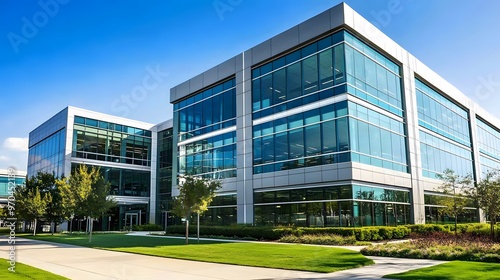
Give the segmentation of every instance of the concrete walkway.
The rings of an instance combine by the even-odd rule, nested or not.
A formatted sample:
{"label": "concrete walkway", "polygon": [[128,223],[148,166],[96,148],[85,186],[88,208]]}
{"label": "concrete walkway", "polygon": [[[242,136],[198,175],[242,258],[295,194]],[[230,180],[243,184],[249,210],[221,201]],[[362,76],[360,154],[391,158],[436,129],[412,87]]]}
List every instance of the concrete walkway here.
{"label": "concrete walkway", "polygon": [[[370,257],[376,261],[375,265],[344,271],[326,274],[276,269],[271,269],[180,260],[94,249],[70,245],[45,242],[27,239],[16,238],[16,249],[17,261],[36,267],[73,279],[156,279],[189,280],[257,280],[280,279],[380,279],[384,275],[435,265],[441,263],[440,261]],[[0,257],[7,258],[8,247],[5,236],[0,238],[0,249],[4,255]]]}

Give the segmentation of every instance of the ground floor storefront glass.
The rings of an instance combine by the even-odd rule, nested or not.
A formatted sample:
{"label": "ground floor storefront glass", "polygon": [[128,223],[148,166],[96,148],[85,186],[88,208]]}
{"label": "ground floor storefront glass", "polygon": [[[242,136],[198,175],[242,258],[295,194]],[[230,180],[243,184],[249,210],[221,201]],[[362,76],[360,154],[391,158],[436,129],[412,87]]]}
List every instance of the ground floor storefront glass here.
{"label": "ground floor storefront glass", "polygon": [[261,226],[294,226],[317,227],[340,227],[363,226],[392,226],[410,223],[410,206],[409,191],[357,185],[343,185],[341,186],[332,186],[260,192],[254,194],[255,204],[254,208],[255,224]]}
{"label": "ground floor storefront glass", "polygon": [[[446,224],[455,222],[455,217],[448,211],[442,211],[446,206],[441,205],[443,195],[438,194],[434,193],[424,193],[425,211],[425,224]],[[472,201],[469,201],[466,206],[468,206],[458,211],[457,220],[458,223],[470,223],[479,222],[479,214],[477,209],[473,207]]]}

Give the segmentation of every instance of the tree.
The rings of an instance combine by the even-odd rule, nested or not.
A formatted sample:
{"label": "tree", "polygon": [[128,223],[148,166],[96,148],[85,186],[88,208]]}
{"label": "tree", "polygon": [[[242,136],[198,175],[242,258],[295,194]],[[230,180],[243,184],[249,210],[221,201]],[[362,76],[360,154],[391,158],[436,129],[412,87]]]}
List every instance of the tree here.
{"label": "tree", "polygon": [[81,209],[83,213],[86,213],[87,217],[90,217],[89,241],[90,243],[92,239],[93,223],[93,219],[97,219],[102,216],[111,208],[116,206],[116,202],[110,198],[108,196],[110,189],[110,183],[101,176],[98,176],[92,184],[92,188],[83,205],[81,205]]}
{"label": "tree", "polygon": [[471,188],[467,191],[467,195],[476,203],[477,207],[483,210],[490,220],[490,233],[492,238],[495,238],[495,225],[497,217],[500,216],[500,175],[499,171],[489,171],[485,173],[485,178],[481,180],[477,183]]}
{"label": "tree", "polygon": [[42,196],[49,193],[52,198],[51,201],[47,202],[45,213],[42,218],[43,220],[51,223],[51,233],[53,234],[58,223],[60,223],[63,219],[60,191],[56,184],[57,178],[54,173],[50,173],[38,172],[37,175],[30,178],[26,181],[26,187],[29,189],[33,189],[38,188]]}
{"label": "tree", "polygon": [[2,221],[7,218],[8,218],[8,212],[5,205],[5,207],[2,207],[0,204],[0,220],[2,220]]}
{"label": "tree", "polygon": [[451,169],[447,169],[441,174],[437,177],[443,182],[438,188],[439,191],[443,193],[443,195],[438,197],[438,204],[446,207],[439,208],[438,212],[442,215],[454,216],[455,236],[457,233],[457,229],[458,215],[464,212],[464,209],[467,205],[467,197],[465,196],[464,187],[469,186],[472,180],[469,176],[465,177],[458,175]]}
{"label": "tree", "polygon": [[186,222],[186,244],[188,244],[189,226],[189,221],[192,214],[195,213],[200,214],[207,210],[209,205],[212,201],[216,194],[215,193],[221,186],[221,182],[219,181],[200,178],[198,177],[186,176],[180,179],[183,181],[179,186],[179,195],[173,199],[173,212],[179,216],[185,218]]}
{"label": "tree", "polygon": [[37,221],[46,214],[46,210],[47,204],[51,202],[52,200],[50,193],[41,194],[38,188],[33,189],[29,189],[24,186],[16,189],[14,195],[16,203],[16,211],[21,218],[27,220],[34,220],[33,235],[36,236]]}
{"label": "tree", "polygon": [[82,210],[82,206],[91,192],[93,180],[99,175],[98,170],[94,168],[90,169],[85,165],[81,165],[73,171],[69,177],[58,180],[56,183],[61,191],[61,195],[63,214],[66,219],[70,220],[70,232],[72,232],[72,221],[75,215],[79,215],[84,216],[86,213]]}
{"label": "tree", "polygon": [[66,178],[61,178],[56,181],[57,188],[60,189],[62,214],[63,218],[69,221],[70,229],[70,234],[72,234],[72,222],[75,215],[76,209],[76,198],[75,194],[70,187],[68,183]]}
{"label": "tree", "polygon": [[100,172],[99,168],[93,167],[90,168],[85,165],[80,165],[76,170],[75,169],[67,180],[59,180],[57,184],[60,186],[61,190],[62,203],[65,216],[71,219],[76,215],[86,216],[89,220],[89,243],[92,240],[93,220],[99,218],[111,208],[116,206],[116,202],[109,198],[108,195],[110,188],[110,183],[106,181]]}

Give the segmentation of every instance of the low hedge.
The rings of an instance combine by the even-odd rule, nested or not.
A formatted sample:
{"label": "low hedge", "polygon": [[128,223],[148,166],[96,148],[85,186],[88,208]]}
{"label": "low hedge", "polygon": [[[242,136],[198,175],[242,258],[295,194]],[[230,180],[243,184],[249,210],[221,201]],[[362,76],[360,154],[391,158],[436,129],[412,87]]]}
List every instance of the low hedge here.
{"label": "low hedge", "polygon": [[[374,227],[352,228],[344,228],[328,227],[322,228],[300,227],[296,228],[290,227],[265,227],[243,226],[200,226],[200,235],[206,236],[211,235],[244,238],[253,238],[259,240],[277,240],[285,236],[295,236],[299,237],[303,235],[324,235],[332,234],[347,237],[354,237],[358,241],[373,241],[397,239],[408,237],[410,233],[409,229],[403,226],[393,227]],[[180,225],[176,226],[169,226],[167,229],[167,234],[185,234],[185,226]],[[197,229],[196,226],[190,226],[189,230],[191,234],[195,234]]]}
{"label": "low hedge", "polygon": [[[200,226],[200,234],[204,236],[225,236],[229,238],[250,238],[260,240],[277,240],[285,236],[291,235],[299,237],[303,235],[316,235],[333,234],[346,237],[355,236],[357,241],[376,241],[408,238],[410,234],[427,235],[437,232],[454,232],[454,224],[417,224],[415,225],[393,226],[343,227],[264,227],[244,225],[226,226]],[[475,235],[489,235],[489,224],[483,224],[475,223],[473,224],[459,224],[457,227],[459,233],[471,233]],[[185,234],[185,225],[176,225],[168,227],[167,233],[172,234]],[[190,234],[196,234],[196,226],[190,226]],[[163,230],[159,228],[155,229],[150,228],[141,230]]]}
{"label": "low hedge", "polygon": [[323,245],[335,245],[339,246],[350,245],[359,245],[359,241],[357,241],[355,236],[342,236],[334,234],[327,234],[315,235],[308,234],[299,236],[291,235],[287,235],[280,238],[278,242],[289,243],[314,244]]}
{"label": "low hedge", "polygon": [[[289,234],[293,234],[293,228],[282,228],[264,227],[242,226],[200,226],[200,235],[207,236],[226,236],[232,238],[236,237],[239,238],[251,238],[259,240],[278,240],[282,236]],[[177,225],[173,226],[167,226],[167,234],[185,234],[185,226],[181,225]],[[197,230],[197,226],[190,226],[189,229],[190,234],[196,234]]]}
{"label": "low hedge", "polygon": [[[333,234],[346,237],[355,236],[357,241],[376,241],[409,238],[410,234],[423,235],[430,235],[436,232],[454,233],[454,224],[416,224],[414,225],[390,226],[346,227],[265,227],[245,225],[223,226],[200,226],[200,234],[204,236],[225,236],[229,238],[249,238],[259,240],[277,240],[284,236],[291,235],[298,237],[302,235],[314,235]],[[466,233],[479,236],[489,236],[489,224],[479,223],[472,223],[470,224],[458,224],[457,229],[460,234]],[[176,225],[168,227],[167,233],[185,235],[185,225]],[[159,226],[147,225],[148,227],[137,229],[134,226],[134,230],[146,230],[144,231],[162,230]],[[190,226],[190,234],[196,234],[196,226]],[[498,224],[495,230],[499,230]]]}
{"label": "low hedge", "polygon": [[[454,224],[415,224],[413,225],[406,225],[404,226],[411,230],[411,233],[421,235],[429,235],[435,232],[448,232],[450,233],[455,231],[455,227]],[[486,223],[468,223],[466,224],[457,224],[457,233],[462,234],[469,233],[473,235],[482,236],[490,236],[490,225]],[[500,225],[497,224],[494,228],[497,233],[500,229]]]}
{"label": "low hedge", "polygon": [[300,231],[306,234],[320,234],[324,233],[335,234],[343,236],[355,236],[358,241],[375,241],[384,240],[399,239],[404,238],[409,236],[411,231],[407,228],[402,226],[395,227],[376,226],[372,227],[350,228],[299,228]]}

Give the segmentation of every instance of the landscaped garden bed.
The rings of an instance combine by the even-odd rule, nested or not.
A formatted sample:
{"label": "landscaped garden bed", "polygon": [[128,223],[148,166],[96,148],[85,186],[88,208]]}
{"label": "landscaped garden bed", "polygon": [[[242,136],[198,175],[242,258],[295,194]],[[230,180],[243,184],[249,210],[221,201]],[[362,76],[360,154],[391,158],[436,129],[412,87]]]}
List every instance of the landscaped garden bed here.
{"label": "landscaped garden bed", "polygon": [[449,232],[432,232],[432,233],[412,235],[412,239],[407,242],[380,244],[369,246],[361,250],[361,254],[372,256],[396,257],[405,258],[431,259],[438,260],[455,260],[470,261],[493,262],[500,262],[500,243],[498,243],[486,235],[479,235],[472,232],[459,234],[455,235]]}

